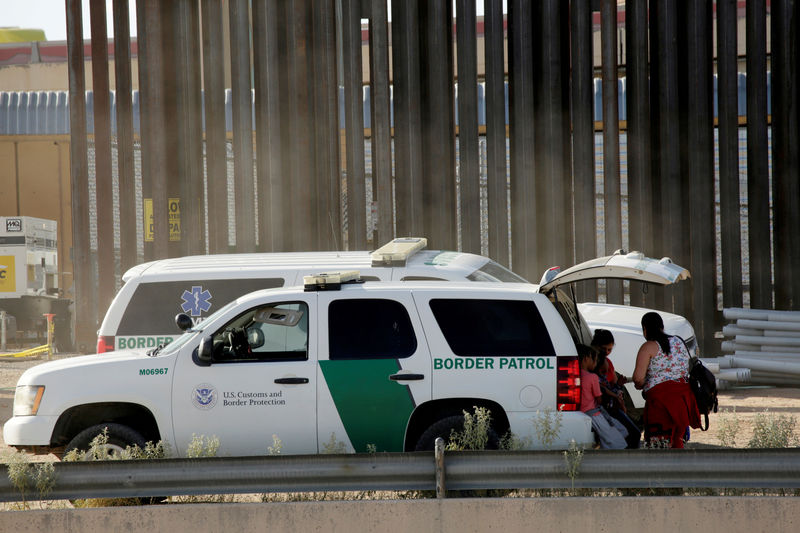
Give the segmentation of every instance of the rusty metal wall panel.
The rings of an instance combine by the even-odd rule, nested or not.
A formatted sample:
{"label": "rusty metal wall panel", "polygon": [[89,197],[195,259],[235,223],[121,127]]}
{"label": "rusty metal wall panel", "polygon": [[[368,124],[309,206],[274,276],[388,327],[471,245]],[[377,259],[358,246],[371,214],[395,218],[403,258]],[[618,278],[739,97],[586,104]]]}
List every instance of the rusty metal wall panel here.
{"label": "rusty metal wall panel", "polygon": [[[655,253],[652,238],[653,233],[652,210],[652,179],[650,155],[650,96],[648,64],[648,20],[647,3],[635,0],[626,2],[626,37],[625,48],[626,52],[627,114],[628,208],[629,248],[649,254]],[[630,305],[650,307],[655,303],[640,283],[630,282]]]}
{"label": "rusty metal wall panel", "polygon": [[361,0],[342,0],[343,34],[342,32],[344,71],[346,157],[345,166],[346,170],[348,250],[361,250],[366,248],[366,197],[364,155],[364,130],[362,77],[361,36]]}
{"label": "rusty metal wall panel", "polygon": [[389,72],[389,44],[387,4],[385,0],[369,0],[369,40],[371,123],[371,142],[373,193],[377,206],[377,216],[376,233],[372,241],[376,247],[391,240],[394,235],[394,217],[393,212],[394,200],[392,170],[391,110]]}
{"label": "rusty metal wall panel", "polygon": [[396,227],[398,236],[426,236],[423,220],[423,185],[420,94],[419,37],[418,0],[409,0],[405,2],[392,2],[392,63],[395,130]]}
{"label": "rusty metal wall panel", "polygon": [[[619,149],[619,107],[617,51],[618,46],[617,31],[617,0],[601,0],[601,37],[603,121],[603,169],[604,191],[604,225],[605,247],[604,254],[610,254],[622,247],[621,214],[621,191]],[[607,302],[619,304],[623,303],[623,290],[621,282],[608,280],[606,284]]]}
{"label": "rusty metal wall panel", "polygon": [[69,91],[71,202],[72,226],[72,254],[75,308],[74,313],[76,327],[75,336],[75,344],[79,351],[86,353],[95,345],[96,337],[94,321],[84,318],[96,316],[96,303],[89,246],[89,200],[86,111],[85,98],[85,80],[83,46],[82,4],[81,0],[66,0],[66,7]]}
{"label": "rusty metal wall panel", "polygon": [[508,4],[507,24],[508,28],[510,170],[511,176],[512,265],[515,272],[534,282],[542,275],[535,261],[540,245],[535,225],[535,200],[534,127],[533,63],[531,59],[533,43],[533,30],[532,7],[529,2],[521,0],[510,0]]}
{"label": "rusty metal wall panel", "polygon": [[712,27],[711,2],[707,0],[693,0],[687,3],[687,15],[686,19],[688,56],[686,62],[688,98],[686,110],[688,126],[685,140],[688,154],[688,163],[686,171],[688,182],[689,231],[691,284],[691,305],[684,316],[693,324],[697,335],[706,340],[706,349],[711,350],[717,323],[716,294],[716,258],[715,249],[716,237],[715,220],[713,83],[712,56]]}
{"label": "rusty metal wall panel", "polygon": [[[228,200],[227,177],[227,155],[225,117],[225,90],[222,4],[216,0],[201,0],[203,78],[205,122],[205,156],[207,188],[208,240],[210,253],[223,253],[228,251]],[[258,61],[255,65],[256,73],[260,67]]]}
{"label": "rusty metal wall panel", "polygon": [[132,87],[129,8],[129,0],[113,0],[114,49],[116,92],[116,120],[119,187],[120,263],[122,274],[138,262],[136,220],[137,197],[135,187],[134,166]]}
{"label": "rusty metal wall panel", "polygon": [[737,0],[716,0],[717,24],[718,127],[721,254],[723,307],[743,307],[741,232],[739,165],[739,145],[737,70]]}
{"label": "rusty metal wall panel", "polygon": [[430,246],[443,249],[456,249],[456,224],[454,97],[453,69],[452,3],[448,0],[431,0],[422,4],[420,9],[421,43],[421,84],[422,134],[424,209],[423,214]]}
{"label": "rusty metal wall panel", "polygon": [[199,41],[199,6],[197,0],[180,0],[172,3],[175,62],[176,107],[178,135],[177,142],[177,174],[180,203],[179,223],[180,227],[180,239],[179,248],[181,255],[193,255],[205,253],[205,207],[202,174],[202,116]]}
{"label": "rusty metal wall panel", "polygon": [[800,299],[800,242],[797,230],[800,226],[800,193],[798,151],[799,140],[797,58],[797,34],[795,2],[791,0],[774,0],[771,5],[771,76],[772,99],[772,179],[775,290],[775,309],[797,309]]}
{"label": "rusty metal wall panel", "polygon": [[458,124],[460,201],[461,247],[462,251],[480,254],[481,250],[479,140],[478,131],[477,57],[476,0],[457,0],[456,7],[458,90]]}
{"label": "rusty metal wall panel", "polygon": [[[97,234],[98,243],[104,243],[97,249],[98,271],[98,311],[103,312],[111,302],[115,293],[115,264],[113,246],[114,238],[111,148],[111,111],[108,54],[108,40],[105,2],[101,0],[90,0],[91,23],[92,77],[94,96],[94,127]],[[96,321],[102,320],[98,315]]]}
{"label": "rusty metal wall panel", "polygon": [[234,180],[236,247],[237,252],[255,252],[255,209],[254,196],[252,99],[250,69],[250,45],[249,2],[245,0],[229,0],[232,97]]}
{"label": "rusty metal wall panel", "polygon": [[494,260],[508,267],[509,262],[508,181],[505,85],[504,58],[504,47],[505,41],[501,0],[485,0],[484,6],[485,50],[486,122],[487,167],[488,255]]}
{"label": "rusty metal wall panel", "polygon": [[565,168],[565,147],[564,115],[569,113],[568,101],[563,99],[561,32],[561,9],[565,4],[559,0],[548,0],[538,3],[537,33],[534,61],[539,65],[534,84],[535,181],[535,231],[540,235],[539,246],[535,251],[534,268],[540,273],[552,266],[569,264],[573,262],[572,207],[565,202],[565,193],[572,189],[570,172]]}

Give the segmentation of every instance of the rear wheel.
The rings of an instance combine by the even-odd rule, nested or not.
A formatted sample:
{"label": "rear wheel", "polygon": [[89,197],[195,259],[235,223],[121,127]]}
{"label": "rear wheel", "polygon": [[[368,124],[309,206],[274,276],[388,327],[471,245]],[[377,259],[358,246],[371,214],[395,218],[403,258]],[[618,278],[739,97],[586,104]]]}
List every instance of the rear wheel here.
{"label": "rear wheel", "polygon": [[[436,438],[441,437],[448,442],[453,432],[460,432],[464,430],[464,415],[453,415],[441,419],[429,426],[422,434],[417,442],[415,449],[417,451],[429,451],[434,450]],[[499,449],[500,440],[496,432],[493,428],[489,428],[486,449]]]}

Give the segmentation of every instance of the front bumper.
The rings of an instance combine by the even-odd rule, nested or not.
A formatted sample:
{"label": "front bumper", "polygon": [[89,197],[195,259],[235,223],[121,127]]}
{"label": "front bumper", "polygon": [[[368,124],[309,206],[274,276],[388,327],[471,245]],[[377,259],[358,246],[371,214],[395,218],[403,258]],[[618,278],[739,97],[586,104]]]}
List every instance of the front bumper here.
{"label": "front bumper", "polygon": [[53,429],[57,420],[57,416],[38,416],[16,416],[7,421],[3,428],[3,436],[4,442],[8,445],[20,448],[48,447],[51,439]]}

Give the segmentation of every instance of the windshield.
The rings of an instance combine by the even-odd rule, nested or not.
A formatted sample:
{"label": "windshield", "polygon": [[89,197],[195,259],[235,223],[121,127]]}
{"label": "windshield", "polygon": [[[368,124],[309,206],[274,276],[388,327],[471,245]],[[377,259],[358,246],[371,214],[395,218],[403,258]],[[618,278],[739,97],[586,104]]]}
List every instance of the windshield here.
{"label": "windshield", "polygon": [[165,355],[176,351],[188,342],[198,334],[203,332],[205,328],[205,324],[210,323],[225,313],[236,304],[236,300],[233,300],[210,315],[201,323],[188,330],[182,335],[167,345],[160,351],[155,353],[161,355]]}
{"label": "windshield", "polygon": [[525,279],[519,276],[510,270],[490,259],[487,263],[467,276],[470,281],[500,282],[521,283],[529,283]]}

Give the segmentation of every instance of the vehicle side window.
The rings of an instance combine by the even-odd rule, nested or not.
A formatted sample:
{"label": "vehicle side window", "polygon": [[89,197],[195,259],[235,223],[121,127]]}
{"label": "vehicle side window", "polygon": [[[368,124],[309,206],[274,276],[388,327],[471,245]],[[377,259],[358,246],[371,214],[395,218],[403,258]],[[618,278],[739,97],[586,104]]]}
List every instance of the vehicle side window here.
{"label": "vehicle side window", "polygon": [[212,335],[213,347],[213,363],[268,361],[299,361],[308,359],[308,305],[303,302],[287,302],[256,307],[240,315]]}
{"label": "vehicle side window", "polygon": [[417,340],[406,308],[398,301],[381,299],[345,299],[333,301],[328,308],[329,324],[329,356],[330,360],[404,358],[416,352]]}
{"label": "vehicle side window", "polygon": [[543,320],[534,302],[527,300],[442,299],[432,299],[430,303],[431,310],[447,342],[454,354],[469,357],[506,357],[549,356],[556,355],[548,332]]}
{"label": "vehicle side window", "polygon": [[265,279],[238,279],[194,280],[140,283],[131,297],[125,309],[116,334],[121,335],[156,335],[171,332],[179,333],[175,325],[175,314],[185,313],[194,319],[196,323],[231,301],[245,294],[261,289],[284,286],[284,278],[267,278]]}

